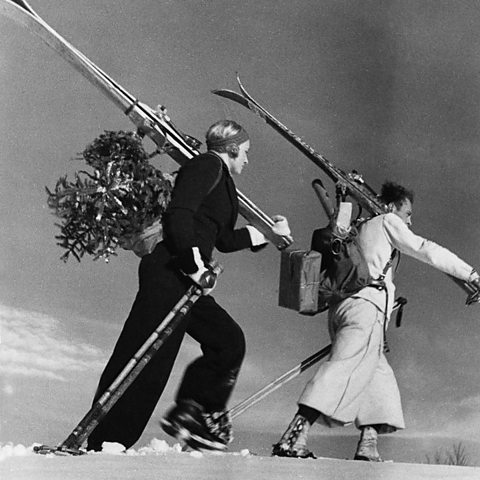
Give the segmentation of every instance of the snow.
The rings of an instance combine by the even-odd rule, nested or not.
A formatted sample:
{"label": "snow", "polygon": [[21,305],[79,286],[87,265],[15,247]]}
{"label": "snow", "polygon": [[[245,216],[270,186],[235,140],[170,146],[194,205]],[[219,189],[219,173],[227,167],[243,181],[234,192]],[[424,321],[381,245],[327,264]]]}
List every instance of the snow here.
{"label": "snow", "polygon": [[171,446],[164,440],[154,438],[148,445],[135,449],[125,450],[122,445],[114,443],[105,444],[102,452],[79,456],[39,455],[33,452],[34,445],[28,447],[11,443],[0,446],[0,479],[5,480],[139,480],[160,478],[164,480],[282,480],[300,479],[305,480],[340,480],[344,479],[369,480],[379,479],[392,480],[438,479],[447,480],[478,480],[480,476],[480,467],[466,467],[386,462],[377,464],[347,460],[320,458],[316,460],[309,459],[305,460],[265,457],[254,455],[247,448],[236,452],[215,452],[183,451],[178,443]]}
{"label": "snow", "polygon": [[16,457],[21,456],[25,456],[33,453],[33,446],[28,448],[20,444],[15,446],[12,444],[8,444],[0,448],[0,461],[1,461],[9,457],[16,456]]}

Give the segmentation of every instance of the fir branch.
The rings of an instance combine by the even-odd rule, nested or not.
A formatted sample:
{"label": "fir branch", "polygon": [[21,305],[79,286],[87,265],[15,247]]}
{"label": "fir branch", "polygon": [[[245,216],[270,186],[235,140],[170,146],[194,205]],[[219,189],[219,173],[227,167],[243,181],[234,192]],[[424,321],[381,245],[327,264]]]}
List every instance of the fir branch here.
{"label": "fir branch", "polygon": [[48,205],[61,220],[57,225],[60,229],[60,234],[55,237],[59,246],[67,251],[60,257],[66,262],[71,254],[79,261],[86,254],[92,255],[94,259],[103,258],[107,261],[110,256],[115,255],[122,238],[138,234],[161,218],[168,204],[173,186],[173,177],[158,170],[148,162],[148,156],[143,147],[140,138],[133,132],[115,131],[106,131],[82,151],[82,158],[94,171],[79,170],[75,173],[73,181],[68,180],[66,175],[59,178],[53,191],[46,187]]}

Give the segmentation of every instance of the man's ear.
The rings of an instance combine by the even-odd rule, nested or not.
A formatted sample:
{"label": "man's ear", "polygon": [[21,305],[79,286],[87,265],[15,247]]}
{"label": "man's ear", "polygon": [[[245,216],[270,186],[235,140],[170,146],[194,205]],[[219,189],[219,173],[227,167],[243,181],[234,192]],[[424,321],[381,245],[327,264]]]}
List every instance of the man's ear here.
{"label": "man's ear", "polygon": [[390,202],[387,206],[387,209],[389,213],[393,212],[395,208],[395,206],[394,202]]}

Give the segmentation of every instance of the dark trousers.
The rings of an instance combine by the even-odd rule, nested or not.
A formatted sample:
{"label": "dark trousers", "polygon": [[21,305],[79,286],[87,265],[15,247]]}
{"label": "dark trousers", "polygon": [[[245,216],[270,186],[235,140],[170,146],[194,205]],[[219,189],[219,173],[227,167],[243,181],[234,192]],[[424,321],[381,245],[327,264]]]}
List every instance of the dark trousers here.
{"label": "dark trousers", "polygon": [[[194,361],[187,367],[177,393],[177,402],[182,399],[192,399],[202,405],[208,413],[224,409],[234,386],[236,378],[245,354],[245,339],[240,327],[223,308],[219,306],[211,296],[202,296],[194,305],[190,313],[166,341],[132,384],[90,435],[87,448],[98,450],[104,441],[117,442],[129,448],[139,439],[166,385],[185,333],[200,343],[203,355]],[[142,258],[139,271],[140,287],[131,311],[100,380],[94,402],[109,387],[124,367],[190,286],[189,279],[170,265],[170,256],[164,245],[160,244],[151,255]]]}

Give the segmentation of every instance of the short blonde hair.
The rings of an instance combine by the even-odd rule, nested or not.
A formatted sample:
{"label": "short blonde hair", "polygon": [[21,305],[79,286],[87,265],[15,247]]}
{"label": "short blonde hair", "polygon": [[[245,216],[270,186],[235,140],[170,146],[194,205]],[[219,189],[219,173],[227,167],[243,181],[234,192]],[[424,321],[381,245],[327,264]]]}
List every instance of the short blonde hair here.
{"label": "short blonde hair", "polygon": [[234,143],[238,145],[248,140],[248,134],[239,124],[231,120],[221,120],[212,125],[208,130],[206,134],[206,143],[208,149],[214,149],[221,153],[226,152],[228,146]]}

